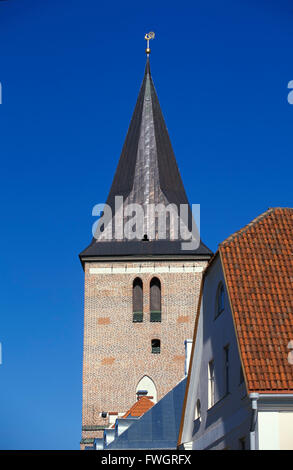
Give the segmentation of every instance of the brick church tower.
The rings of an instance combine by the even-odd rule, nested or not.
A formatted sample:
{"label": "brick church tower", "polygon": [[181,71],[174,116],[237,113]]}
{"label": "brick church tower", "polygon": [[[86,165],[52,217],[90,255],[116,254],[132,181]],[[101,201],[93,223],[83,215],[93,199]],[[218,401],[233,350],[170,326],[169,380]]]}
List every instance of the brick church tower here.
{"label": "brick church tower", "polygon": [[[185,340],[192,337],[202,272],[213,253],[200,241],[196,249],[182,251],[182,239],[174,237],[171,213],[166,219],[166,238],[160,238],[157,216],[152,223],[150,215],[144,215],[142,220],[143,228],[139,236],[132,238],[120,230],[118,237],[114,235],[115,214],[120,213],[122,222],[126,222],[130,204],[138,204],[144,207],[153,204],[165,208],[171,204],[175,209],[188,202],[150,72],[149,53],[147,48],[147,61],[143,81],[106,205],[112,210],[113,217],[104,222],[90,244],[80,255],[85,274],[84,351],[83,362],[83,407],[81,448],[91,444],[95,438],[102,437],[103,429],[113,425],[115,418],[122,415],[136,402],[138,392],[147,393],[154,402],[158,401],[184,377]],[[115,206],[118,195],[123,202]]]}

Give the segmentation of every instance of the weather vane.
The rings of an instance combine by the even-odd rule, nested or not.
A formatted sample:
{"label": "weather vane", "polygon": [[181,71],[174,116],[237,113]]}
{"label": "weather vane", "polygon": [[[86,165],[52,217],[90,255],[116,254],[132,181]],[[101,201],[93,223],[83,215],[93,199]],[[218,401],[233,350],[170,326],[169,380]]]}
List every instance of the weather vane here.
{"label": "weather vane", "polygon": [[154,32],[150,32],[146,34],[145,35],[145,40],[147,41],[147,45],[146,52],[148,54],[150,54],[149,41],[155,37],[155,33]]}

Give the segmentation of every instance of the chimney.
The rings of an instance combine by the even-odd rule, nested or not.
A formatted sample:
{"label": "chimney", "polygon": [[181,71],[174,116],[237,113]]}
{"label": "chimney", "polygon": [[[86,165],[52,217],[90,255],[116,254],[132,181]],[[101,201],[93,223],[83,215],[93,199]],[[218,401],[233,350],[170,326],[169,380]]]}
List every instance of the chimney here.
{"label": "chimney", "polygon": [[139,400],[142,396],[146,396],[148,395],[148,391],[146,390],[139,390],[136,392],[137,396],[137,400]]}
{"label": "chimney", "polygon": [[185,376],[189,375],[188,374],[188,372],[190,360],[192,345],[192,339],[188,339],[184,341],[185,349]]}

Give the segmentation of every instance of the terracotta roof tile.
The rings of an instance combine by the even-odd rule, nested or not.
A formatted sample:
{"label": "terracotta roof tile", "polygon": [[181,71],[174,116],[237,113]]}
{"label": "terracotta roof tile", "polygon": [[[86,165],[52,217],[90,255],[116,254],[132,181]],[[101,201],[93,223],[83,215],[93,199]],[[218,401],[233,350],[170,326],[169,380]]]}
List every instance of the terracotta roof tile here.
{"label": "terracotta roof tile", "polygon": [[269,392],[284,393],[293,391],[293,366],[288,363],[288,342],[293,339],[293,209],[287,208],[273,208],[258,217],[245,227],[228,238],[219,247],[227,284],[242,358],[248,385],[249,392]]}
{"label": "terracotta roof tile", "polygon": [[150,400],[147,396],[142,396],[125,414],[122,418],[133,417],[140,417],[154,405],[154,402]]}

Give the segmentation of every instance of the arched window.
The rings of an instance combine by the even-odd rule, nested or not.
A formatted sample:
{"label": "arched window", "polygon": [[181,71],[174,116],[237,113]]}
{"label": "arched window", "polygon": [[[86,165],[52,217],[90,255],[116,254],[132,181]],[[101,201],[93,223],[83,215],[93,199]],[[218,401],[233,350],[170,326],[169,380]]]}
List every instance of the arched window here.
{"label": "arched window", "polygon": [[151,343],[152,353],[155,354],[159,354],[160,352],[160,340],[158,339],[152,339]]}
{"label": "arched window", "polygon": [[151,280],[150,287],[150,321],[153,322],[161,322],[161,284],[159,279],[155,277]]}
{"label": "arched window", "polygon": [[225,291],[222,282],[220,282],[218,286],[216,297],[216,305],[215,318],[216,318],[224,311],[225,305]]}
{"label": "arched window", "polygon": [[136,278],[133,282],[133,322],[142,322],[143,320],[143,284],[141,279],[140,278]]}
{"label": "arched window", "polygon": [[160,354],[161,350],[161,341],[158,339],[152,339],[152,353],[155,354]]}
{"label": "arched window", "polygon": [[137,385],[136,390],[136,394],[137,398],[142,394],[147,396],[155,403],[157,403],[157,390],[155,384],[151,378],[146,375],[141,378],[141,379]]}

